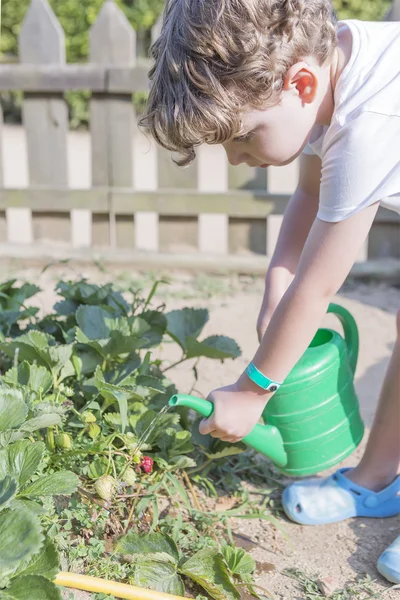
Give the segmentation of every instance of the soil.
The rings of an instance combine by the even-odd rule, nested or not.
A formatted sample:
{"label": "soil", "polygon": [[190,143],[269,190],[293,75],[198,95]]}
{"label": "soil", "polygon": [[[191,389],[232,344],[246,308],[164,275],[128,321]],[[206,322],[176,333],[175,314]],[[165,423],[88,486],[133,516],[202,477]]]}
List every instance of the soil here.
{"label": "soil", "polygon": [[[258,562],[259,572],[257,583],[266,588],[278,598],[298,600],[307,597],[296,580],[282,574],[283,569],[300,569],[309,575],[316,574],[323,579],[330,578],[331,588],[341,589],[365,573],[375,580],[373,588],[387,600],[399,599],[399,591],[387,589],[391,586],[378,575],[375,565],[379,555],[400,533],[400,516],[387,519],[356,519],[336,524],[316,527],[303,527],[290,522],[285,517],[280,519],[288,538],[273,525],[265,521],[238,520],[234,525],[238,543],[244,546]],[[257,343],[255,325],[264,286],[261,279],[246,277],[215,278],[174,273],[168,286],[161,288],[157,297],[160,303],[166,301],[168,310],[185,306],[207,307],[211,314],[204,334],[221,334],[233,337],[242,348],[242,356],[234,361],[221,362],[204,359],[200,361],[196,391],[205,395],[214,388],[234,381],[254,354]],[[356,379],[356,387],[367,432],[362,443],[356,451],[340,465],[335,467],[356,465],[362,454],[374,414],[381,384],[395,340],[395,313],[400,304],[400,293],[398,288],[372,283],[347,282],[335,300],[351,310],[359,326],[361,344]],[[117,283],[131,279],[148,288],[155,276],[167,274],[140,273],[112,270],[104,271],[94,267],[81,268],[76,264],[52,266],[41,275],[41,266],[27,267],[14,262],[2,265],[2,279],[13,277],[37,283],[43,290],[37,297],[42,312],[50,311],[57,297],[54,293],[54,284],[60,279],[73,279],[84,275],[91,282],[113,281]],[[170,375],[180,391],[189,392],[193,383],[193,374],[187,363],[171,370]],[[180,358],[175,348],[166,344],[162,352],[172,362]],[[332,315],[326,321],[328,325],[340,329]],[[87,594],[75,593],[76,600],[90,598]],[[360,597],[348,594],[347,598]]]}

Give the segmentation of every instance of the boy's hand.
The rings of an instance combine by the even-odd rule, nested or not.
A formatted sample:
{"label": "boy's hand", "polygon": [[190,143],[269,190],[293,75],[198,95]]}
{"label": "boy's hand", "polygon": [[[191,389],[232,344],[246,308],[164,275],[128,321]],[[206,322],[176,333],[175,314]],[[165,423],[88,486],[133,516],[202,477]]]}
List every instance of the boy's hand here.
{"label": "boy's hand", "polygon": [[259,420],[266,404],[271,394],[267,393],[255,384],[244,373],[236,383],[215,390],[206,398],[214,404],[214,410],[212,415],[207,419],[202,420],[199,426],[200,433],[204,435],[209,434],[213,437],[219,438],[223,441],[234,443],[239,441],[248,435]]}

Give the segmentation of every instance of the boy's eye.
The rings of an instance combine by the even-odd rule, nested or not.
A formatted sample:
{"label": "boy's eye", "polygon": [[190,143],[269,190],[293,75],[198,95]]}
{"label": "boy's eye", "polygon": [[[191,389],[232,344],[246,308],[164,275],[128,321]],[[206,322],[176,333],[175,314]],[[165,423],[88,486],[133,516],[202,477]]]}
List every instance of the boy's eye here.
{"label": "boy's eye", "polygon": [[250,131],[242,135],[238,136],[234,138],[234,142],[245,142],[250,140],[254,135],[254,131]]}

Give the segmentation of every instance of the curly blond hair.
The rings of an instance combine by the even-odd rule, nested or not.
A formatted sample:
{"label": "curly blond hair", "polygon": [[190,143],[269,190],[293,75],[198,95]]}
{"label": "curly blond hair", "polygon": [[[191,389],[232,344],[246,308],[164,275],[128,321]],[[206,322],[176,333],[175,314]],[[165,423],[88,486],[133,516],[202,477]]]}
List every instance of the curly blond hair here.
{"label": "curly blond hair", "polygon": [[138,124],[147,129],[161,146],[181,155],[175,162],[181,166],[189,165],[195,159],[195,148],[203,143],[221,144],[244,132],[240,114],[247,109],[259,109],[279,102],[286,71],[301,58],[313,55],[321,65],[331,58],[337,42],[335,17],[329,0],[167,0],[164,12],[161,34],[152,46],[151,55],[155,62],[149,73],[150,92],[145,113]]}

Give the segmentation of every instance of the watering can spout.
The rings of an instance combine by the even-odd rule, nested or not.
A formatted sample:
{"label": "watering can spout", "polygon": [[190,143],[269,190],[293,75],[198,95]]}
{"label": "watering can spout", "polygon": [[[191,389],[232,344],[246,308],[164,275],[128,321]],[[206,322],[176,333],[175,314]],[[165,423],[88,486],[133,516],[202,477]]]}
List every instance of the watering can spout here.
{"label": "watering can spout", "polygon": [[[252,431],[243,440],[244,443],[259,452],[268,457],[279,467],[286,467],[288,459],[280,432],[275,426],[256,424]],[[210,417],[214,408],[211,402],[204,399],[184,394],[177,394],[171,397],[168,404],[172,407],[181,406],[185,406],[194,410],[206,418]]]}

